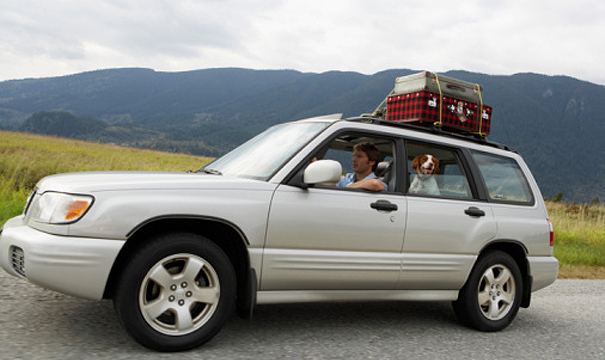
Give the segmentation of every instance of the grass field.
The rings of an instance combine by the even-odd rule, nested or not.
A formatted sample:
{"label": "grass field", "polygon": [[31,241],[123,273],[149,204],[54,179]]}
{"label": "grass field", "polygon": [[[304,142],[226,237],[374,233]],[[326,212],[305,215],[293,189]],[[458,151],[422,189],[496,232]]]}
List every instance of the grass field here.
{"label": "grass field", "polygon": [[8,218],[20,213],[28,195],[39,179],[50,174],[84,171],[111,170],[176,171],[181,172],[198,169],[209,162],[210,158],[137,149],[58,138],[28,134],[0,131],[0,224],[4,223]]}
{"label": "grass field", "polygon": [[598,278],[605,279],[605,205],[595,205],[591,206],[572,204],[547,202],[547,208],[555,229],[555,245],[554,252],[561,264],[559,277],[570,278]]}
{"label": "grass field", "polygon": [[[29,192],[40,178],[50,174],[81,171],[108,170],[142,170],[179,171],[196,170],[207,163],[212,159],[185,155],[127,148],[58,138],[0,131],[0,224],[4,223],[7,219],[22,212],[23,206]],[[559,260],[561,265],[559,277],[568,278],[598,278],[605,279],[605,206],[590,206],[548,202],[547,206],[555,229],[555,255]]]}

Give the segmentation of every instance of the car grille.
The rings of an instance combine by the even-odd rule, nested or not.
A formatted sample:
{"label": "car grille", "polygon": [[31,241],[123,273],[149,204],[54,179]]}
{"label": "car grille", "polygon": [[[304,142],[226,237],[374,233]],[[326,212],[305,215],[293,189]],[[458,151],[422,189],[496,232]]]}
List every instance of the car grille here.
{"label": "car grille", "polygon": [[11,251],[12,255],[12,266],[15,271],[20,275],[25,277],[25,263],[24,259],[25,257],[23,249],[13,246]]}

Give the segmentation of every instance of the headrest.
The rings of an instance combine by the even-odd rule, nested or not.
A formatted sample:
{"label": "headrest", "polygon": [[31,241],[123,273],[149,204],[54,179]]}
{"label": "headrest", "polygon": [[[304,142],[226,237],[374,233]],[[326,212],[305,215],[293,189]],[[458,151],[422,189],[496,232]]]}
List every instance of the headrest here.
{"label": "headrest", "polygon": [[375,173],[379,177],[384,175],[388,170],[391,164],[392,163],[388,161],[384,161],[378,163]]}

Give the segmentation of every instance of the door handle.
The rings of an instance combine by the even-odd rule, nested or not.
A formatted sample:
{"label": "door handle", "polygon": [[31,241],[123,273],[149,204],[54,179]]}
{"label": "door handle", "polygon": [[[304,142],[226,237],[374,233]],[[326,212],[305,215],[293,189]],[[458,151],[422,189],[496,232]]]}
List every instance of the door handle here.
{"label": "door handle", "polygon": [[396,211],[398,210],[398,206],[387,201],[376,201],[378,202],[371,203],[371,208],[374,209],[381,211]]}
{"label": "door handle", "polygon": [[481,217],[486,215],[485,211],[482,210],[476,207],[470,207],[464,211],[465,213],[466,214],[472,217]]}

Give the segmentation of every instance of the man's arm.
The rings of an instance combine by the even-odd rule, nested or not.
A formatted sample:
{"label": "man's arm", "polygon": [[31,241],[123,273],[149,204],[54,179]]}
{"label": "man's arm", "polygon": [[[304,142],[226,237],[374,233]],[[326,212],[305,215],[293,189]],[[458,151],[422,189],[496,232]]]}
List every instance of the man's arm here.
{"label": "man's arm", "polygon": [[349,188],[354,188],[367,190],[372,191],[384,191],[386,188],[386,184],[379,179],[375,178],[374,179],[370,179],[362,180],[355,182],[347,186]]}

